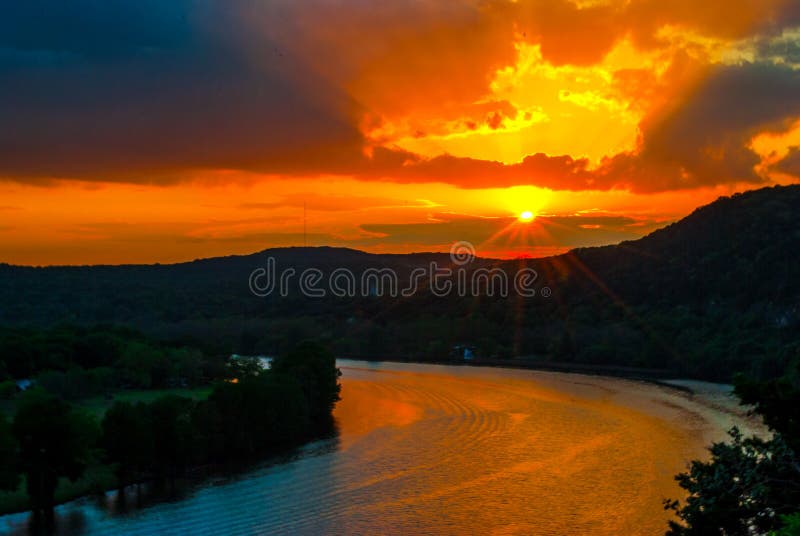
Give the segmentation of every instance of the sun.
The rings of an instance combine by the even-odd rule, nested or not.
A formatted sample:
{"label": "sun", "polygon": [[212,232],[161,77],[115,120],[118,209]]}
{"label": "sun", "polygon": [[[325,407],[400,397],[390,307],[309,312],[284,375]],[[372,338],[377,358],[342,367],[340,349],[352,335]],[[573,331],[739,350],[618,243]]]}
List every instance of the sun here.
{"label": "sun", "polygon": [[533,212],[529,210],[524,210],[526,211],[521,212],[519,216],[519,220],[523,222],[529,222],[533,220],[535,216]]}

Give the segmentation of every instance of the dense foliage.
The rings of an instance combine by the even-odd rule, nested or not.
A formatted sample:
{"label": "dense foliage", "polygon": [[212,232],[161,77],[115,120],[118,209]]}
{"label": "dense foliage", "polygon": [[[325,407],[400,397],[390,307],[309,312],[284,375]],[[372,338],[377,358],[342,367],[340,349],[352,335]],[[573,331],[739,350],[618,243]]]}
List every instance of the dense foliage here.
{"label": "dense foliage", "polygon": [[779,435],[769,441],[755,437],[744,438],[735,428],[731,433],[731,441],[727,443],[716,443],[710,449],[712,459],[708,462],[693,461],[689,471],[678,476],[678,483],[690,494],[685,503],[673,502],[668,505],[678,512],[680,519],[686,524],[672,523],[670,534],[679,535],[740,535],[763,534],[781,526],[781,515],[787,515],[800,510],[800,459]]}
{"label": "dense foliage", "polygon": [[17,485],[19,472],[24,474],[32,508],[51,522],[55,490],[60,478],[78,479],[90,463],[109,463],[114,467],[120,486],[153,478],[173,478],[198,465],[238,463],[291,447],[329,430],[332,424],[331,413],[338,398],[340,373],[329,350],[317,344],[305,343],[281,359],[279,370],[245,367],[246,375],[218,381],[207,400],[200,400],[174,395],[162,396],[148,403],[117,401],[106,411],[101,423],[80,408],[38,386],[17,396],[17,410],[11,427],[0,417],[0,489],[12,489]]}
{"label": "dense foliage", "polygon": [[75,480],[82,474],[91,458],[91,446],[95,443],[98,433],[96,422],[89,416],[56,396],[39,389],[35,389],[22,394],[12,427],[19,446],[19,468],[24,475],[32,508],[36,511],[50,512],[54,504],[54,494],[59,478],[64,477]]}
{"label": "dense foliage", "polygon": [[[295,444],[329,425],[330,413],[340,394],[334,356],[448,360],[455,345],[474,347],[479,358],[528,358],[543,361],[649,367],[706,379],[728,380],[738,373],[737,394],[756,410],[775,433],[773,439],[745,438],[733,430],[730,442],[713,445],[709,462],[696,462],[677,479],[689,498],[667,504],[679,517],[669,530],[676,535],[796,534],[800,506],[800,426],[796,412],[800,398],[800,233],[795,220],[800,207],[800,185],[759,190],[722,199],[645,238],[615,246],[585,249],[546,259],[507,262],[476,260],[469,268],[500,267],[511,275],[524,266],[537,270],[537,290],[547,285],[553,296],[436,296],[423,290],[408,298],[381,296],[309,298],[296,293],[258,298],[249,292],[249,274],[273,256],[279,268],[318,268],[326,275],[343,266],[358,274],[369,268],[393,268],[404,282],[412,270],[433,262],[448,266],[448,254],[378,255],[333,248],[271,250],[258,255],[204,260],[175,265],[28,268],[0,265],[0,324],[17,327],[0,328],[0,399],[18,397],[15,380],[32,379],[40,387],[17,400],[18,412],[10,426],[0,418],[0,487],[13,487],[22,471],[34,505],[46,511],[52,504],[56,479],[76,477],[93,457],[115,464],[120,484],[157,476],[172,477],[195,465],[243,459]],[[218,381],[207,401],[170,396],[148,403],[115,403],[100,425],[66,401],[128,387],[151,388],[194,385],[214,380]],[[247,359],[226,366],[230,353],[278,355],[269,373]],[[299,343],[308,337],[325,341],[327,348]],[[135,328],[86,327],[109,321]]]}
{"label": "dense foliage", "polygon": [[0,413],[0,490],[12,490],[17,488],[19,478],[17,470],[17,447],[12,432],[11,428],[4,415]]}
{"label": "dense foliage", "polygon": [[710,449],[711,458],[708,462],[694,461],[689,471],[675,477],[689,495],[685,502],[668,501],[666,506],[677,513],[681,522],[671,522],[670,535],[694,535],[747,536],[778,530],[778,534],[799,534],[800,505],[800,430],[797,426],[797,401],[800,394],[800,383],[798,373],[799,358],[780,378],[758,381],[742,377],[738,378],[737,391],[745,403],[752,404],[773,432],[773,438],[743,437],[737,429],[732,430],[730,443],[715,443]]}
{"label": "dense foliage", "polygon": [[335,404],[339,401],[340,387],[338,383],[339,374],[333,353],[318,343],[306,342],[301,344],[286,356],[276,358],[272,364],[272,370],[275,374],[291,378],[298,382],[308,403],[310,417],[316,422],[321,422],[330,416]]}
{"label": "dense foliage", "polygon": [[64,325],[44,330],[25,328],[0,328],[0,399],[7,398],[15,393],[15,385],[10,379],[29,379],[51,392],[72,400],[105,393],[118,388],[138,388],[143,389],[198,385],[225,374],[226,356],[206,354],[195,348],[157,342],[132,329],[100,325],[89,327]]}
{"label": "dense foliage", "polygon": [[207,400],[198,401],[178,396],[165,396],[149,404],[117,402],[106,413],[102,423],[103,435],[100,443],[104,448],[110,461],[116,464],[122,483],[149,474],[172,476],[181,473],[187,466],[246,459],[295,444],[302,440],[329,429],[333,407],[338,399],[340,373],[330,352],[319,344],[305,343],[282,359],[280,369],[254,371],[249,375],[218,383]]}
{"label": "dense foliage", "polygon": [[[535,288],[549,287],[553,296],[524,298],[515,295],[441,298],[422,290],[408,299],[376,296],[305,298],[292,286],[288,296],[255,297],[247,286],[252,270],[265,267],[268,256],[275,258],[277,270],[319,268],[327,278],[335,268],[347,268],[357,275],[369,268],[391,268],[407,283],[411,271],[435,261],[441,266],[451,266],[448,254],[372,255],[352,250],[328,248],[289,248],[270,250],[255,255],[202,260],[176,265],[29,268],[0,265],[0,324],[51,325],[64,321],[88,326],[106,321],[133,326],[156,338],[201,344],[217,353],[281,355],[307,337],[325,339],[337,355],[370,358],[399,357],[417,360],[446,360],[456,344],[474,347],[479,357],[508,358],[528,356],[544,361],[650,367],[701,378],[728,380],[737,370],[763,379],[784,368],[800,346],[800,264],[796,259],[800,238],[795,218],[800,208],[800,185],[753,191],[718,200],[682,220],[639,240],[608,247],[581,249],[557,257],[506,262],[479,260],[469,265],[469,269],[497,265],[513,275],[521,267],[533,267],[539,275]],[[2,352],[9,375],[19,376],[27,361],[24,347]],[[146,375],[133,375],[130,381],[147,382]]]}
{"label": "dense foliage", "polygon": [[755,380],[743,375],[737,378],[736,391],[743,403],[754,406],[754,411],[763,417],[766,424],[772,429],[779,432],[796,452],[800,452],[800,354],[787,367],[783,374],[777,377],[764,380]]}

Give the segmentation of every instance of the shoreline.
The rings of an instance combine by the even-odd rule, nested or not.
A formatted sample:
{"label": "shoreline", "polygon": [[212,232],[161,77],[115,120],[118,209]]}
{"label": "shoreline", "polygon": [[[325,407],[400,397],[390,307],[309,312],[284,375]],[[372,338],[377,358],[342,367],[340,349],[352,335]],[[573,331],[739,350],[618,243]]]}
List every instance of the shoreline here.
{"label": "shoreline", "polygon": [[610,365],[597,365],[562,362],[546,362],[530,359],[490,359],[452,360],[419,360],[397,357],[374,359],[345,356],[337,356],[337,360],[358,361],[368,363],[394,363],[461,367],[494,368],[517,370],[527,370],[602,377],[638,381],[660,386],[692,395],[703,395],[704,385],[726,387],[732,392],[733,384],[685,378],[667,369],[657,369]]}
{"label": "shoreline", "polygon": [[676,377],[676,373],[668,369],[659,369],[635,367],[616,365],[598,365],[557,361],[543,361],[539,359],[524,358],[508,359],[475,358],[471,359],[444,359],[424,360],[398,356],[372,359],[361,356],[339,354],[336,359],[367,362],[379,362],[459,366],[535,370],[581,374],[606,376],[657,382],[663,380],[668,380]]}
{"label": "shoreline", "polygon": [[[631,397],[650,398],[642,389],[653,388],[666,391],[670,396],[659,397],[659,403],[672,406],[675,401],[667,398],[674,397],[683,401],[680,405],[680,410],[701,416],[710,426],[705,432],[708,448],[713,442],[728,440],[727,431],[736,426],[746,435],[769,436],[771,433],[759,416],[750,415],[748,406],[741,405],[733,392],[733,385],[678,377],[673,374],[665,374],[655,377],[647,372],[665,372],[660,370],[596,365],[576,365],[561,363],[548,363],[541,367],[529,361],[513,363],[508,360],[481,360],[459,361],[445,360],[426,362],[395,358],[369,360],[340,356],[341,360],[364,363],[388,363],[468,369],[518,370],[541,374],[540,378],[552,376],[562,378],[584,379],[586,383],[602,390],[602,382],[625,383],[616,387],[620,394],[630,393]],[[626,403],[629,408],[637,409],[635,404]],[[723,433],[714,433],[713,428]],[[646,408],[638,408],[646,413]]]}
{"label": "shoreline", "polygon": [[[512,371],[519,370],[534,373],[540,382],[557,390],[557,385],[567,383],[581,386],[590,390],[604,390],[611,384],[616,392],[612,397],[615,401],[635,410],[654,415],[667,408],[668,412],[689,412],[705,421],[703,434],[708,436],[707,447],[715,440],[725,439],[719,432],[728,428],[723,421],[738,421],[743,432],[747,435],[753,433],[760,435],[767,433],[766,427],[756,419],[747,414],[747,408],[740,406],[734,396],[730,385],[684,379],[646,378],[628,374],[613,375],[608,368],[597,369],[593,367],[592,372],[555,370],[534,367],[527,363],[509,367],[506,363],[477,361],[473,362],[423,362],[395,359],[367,360],[363,359],[337,358],[337,364],[343,368],[354,368],[346,364],[339,363],[340,360],[361,364],[402,364],[467,370],[484,368],[499,371]],[[112,487],[103,491],[95,490],[89,493],[71,496],[58,501],[59,505],[106,493],[116,488]],[[5,511],[0,517],[24,514],[30,510]],[[648,400],[654,403],[653,408],[640,405],[641,400]],[[664,396],[656,396],[660,390],[665,390]],[[683,400],[682,404],[676,404],[676,399]],[[652,409],[657,406],[661,408],[657,412]]]}

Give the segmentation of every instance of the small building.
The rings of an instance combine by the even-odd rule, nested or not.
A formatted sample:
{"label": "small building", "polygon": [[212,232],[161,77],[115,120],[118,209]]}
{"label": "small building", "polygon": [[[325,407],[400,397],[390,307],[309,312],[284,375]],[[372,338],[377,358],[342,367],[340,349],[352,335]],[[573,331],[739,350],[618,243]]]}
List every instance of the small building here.
{"label": "small building", "polygon": [[455,345],[452,350],[451,355],[456,358],[462,359],[466,361],[472,360],[475,356],[476,349],[474,346],[462,345]]}
{"label": "small building", "polygon": [[32,380],[28,379],[19,379],[21,380],[16,380],[16,384],[19,391],[25,391],[31,387],[33,386],[33,384]]}

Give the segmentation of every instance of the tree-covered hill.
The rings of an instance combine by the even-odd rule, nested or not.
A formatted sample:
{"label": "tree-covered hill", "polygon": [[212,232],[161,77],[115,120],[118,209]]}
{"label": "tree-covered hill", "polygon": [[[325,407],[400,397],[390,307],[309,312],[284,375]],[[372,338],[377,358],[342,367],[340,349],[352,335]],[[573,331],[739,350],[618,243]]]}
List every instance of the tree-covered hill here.
{"label": "tree-covered hill", "polygon": [[257,297],[248,288],[252,270],[266,267],[271,256],[278,272],[291,267],[299,274],[307,268],[320,269],[327,281],[336,268],[346,268],[358,275],[368,269],[392,268],[404,284],[414,269],[429,267],[431,262],[454,269],[449,254],[376,255],[343,248],[281,248],[250,255],[208,259],[171,265],[56,267],[41,268],[0,265],[0,324],[20,326],[111,323],[127,325],[163,338],[197,341],[223,351],[280,353],[308,337],[327,339],[339,355],[371,357],[402,356],[414,359],[446,359],[455,345],[473,347],[478,356],[508,358],[524,356],[545,360],[654,367],[703,378],[726,379],[739,369],[763,378],[777,374],[800,349],[800,228],[794,216],[800,212],[800,185],[761,189],[717,200],[681,220],[643,238],[613,246],[580,249],[545,259],[504,261],[477,259],[467,269],[502,267],[511,279],[520,268],[533,268],[538,274],[535,297],[506,296],[436,296],[424,288],[407,298],[370,294],[349,297],[307,298],[292,285],[288,296]]}
{"label": "tree-covered hill", "polygon": [[617,284],[616,290],[635,303],[695,304],[735,300],[741,308],[754,303],[768,302],[789,316],[796,314],[797,298],[800,294],[800,254],[800,225],[797,220],[800,203],[800,186],[761,189],[719,199],[712,204],[699,208],[687,217],[639,240],[606,247],[577,250],[573,253],[600,277]]}

